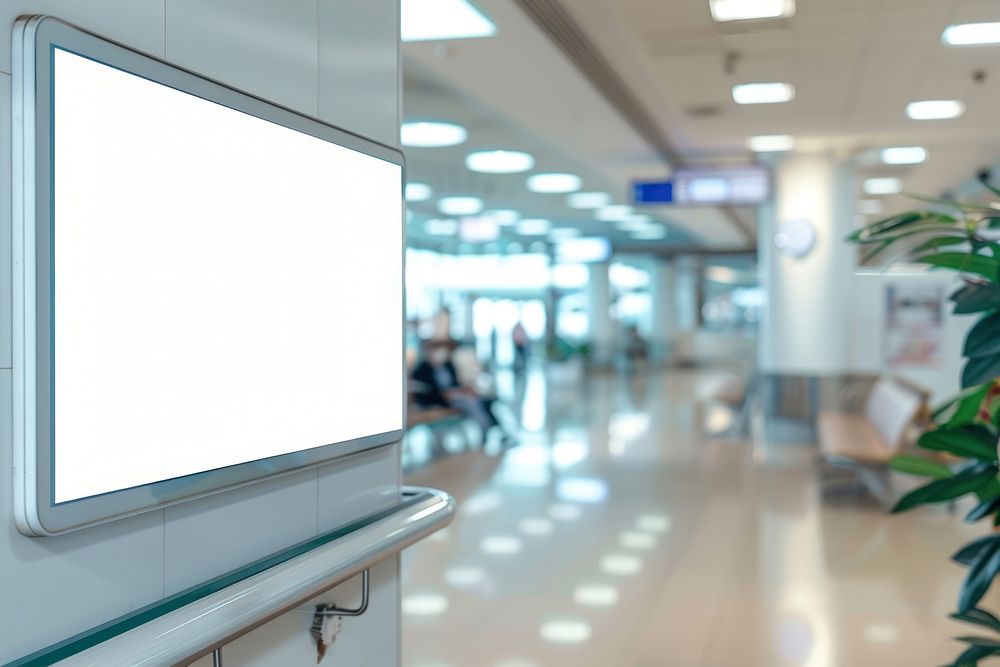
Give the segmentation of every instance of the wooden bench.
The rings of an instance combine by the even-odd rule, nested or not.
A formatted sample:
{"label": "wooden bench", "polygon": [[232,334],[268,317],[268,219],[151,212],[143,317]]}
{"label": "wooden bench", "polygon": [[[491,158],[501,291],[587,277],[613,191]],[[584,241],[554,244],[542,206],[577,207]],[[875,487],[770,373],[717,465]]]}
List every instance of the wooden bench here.
{"label": "wooden bench", "polygon": [[928,392],[906,381],[896,378],[883,377],[877,380],[869,392],[861,412],[837,411],[823,411],[819,413],[817,426],[820,451],[824,460],[835,466],[853,471],[868,491],[887,507],[895,502],[888,465],[889,461],[914,441],[927,412]]}
{"label": "wooden bench", "polygon": [[412,405],[408,406],[406,428],[409,429],[416,426],[427,426],[432,428],[461,421],[464,417],[461,412],[453,408],[443,407],[421,408]]}
{"label": "wooden bench", "polygon": [[467,441],[463,427],[466,417],[462,412],[456,409],[444,406],[424,407],[417,404],[415,395],[420,388],[420,384],[411,378],[408,382],[407,395],[406,430],[409,431],[414,428],[425,427],[430,431],[434,445],[439,447],[443,444],[445,435],[449,433],[458,433]]}

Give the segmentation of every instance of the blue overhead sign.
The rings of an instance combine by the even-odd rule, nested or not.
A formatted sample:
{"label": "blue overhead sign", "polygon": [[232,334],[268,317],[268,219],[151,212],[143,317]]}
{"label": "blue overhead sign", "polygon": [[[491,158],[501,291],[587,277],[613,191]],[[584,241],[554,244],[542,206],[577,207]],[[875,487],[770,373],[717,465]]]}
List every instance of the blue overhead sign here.
{"label": "blue overhead sign", "polygon": [[769,171],[761,167],[682,169],[675,171],[671,180],[634,182],[632,190],[633,204],[668,204],[692,206],[703,205],[758,205],[767,201],[771,194],[771,180]]}
{"label": "blue overhead sign", "polygon": [[639,204],[661,204],[672,203],[673,199],[673,185],[672,181],[660,181],[656,182],[633,182],[633,202]]}

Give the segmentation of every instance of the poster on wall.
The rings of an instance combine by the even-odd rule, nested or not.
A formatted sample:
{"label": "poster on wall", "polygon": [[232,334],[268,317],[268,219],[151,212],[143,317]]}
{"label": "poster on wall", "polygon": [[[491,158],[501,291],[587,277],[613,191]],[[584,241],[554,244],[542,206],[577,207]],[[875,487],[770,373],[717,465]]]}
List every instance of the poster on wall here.
{"label": "poster on wall", "polygon": [[888,368],[911,367],[937,367],[940,363],[943,338],[943,322],[944,288],[932,285],[897,285],[889,285],[886,290],[886,317],[885,360]]}

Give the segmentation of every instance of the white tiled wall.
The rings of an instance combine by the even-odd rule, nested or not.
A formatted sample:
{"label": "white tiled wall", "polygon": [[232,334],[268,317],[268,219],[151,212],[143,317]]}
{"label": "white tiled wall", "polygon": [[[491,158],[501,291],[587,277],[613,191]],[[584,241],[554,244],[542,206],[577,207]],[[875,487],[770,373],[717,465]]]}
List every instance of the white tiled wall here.
{"label": "white tiled wall", "polygon": [[[394,502],[400,482],[397,447],[390,447],[220,495],[55,538],[24,538],[13,524],[11,479],[10,124],[10,30],[17,15],[46,13],[291,108],[392,145],[397,145],[399,73],[398,64],[398,0],[0,0],[0,363],[0,663],[11,660],[196,583]],[[398,563],[392,558],[373,569],[372,606],[364,618],[344,620],[344,633],[334,648],[337,665],[396,665],[398,650]],[[315,665],[316,654],[308,634],[308,614],[290,614],[260,628],[227,648],[227,665]],[[323,598],[351,605],[359,585],[351,580]]]}

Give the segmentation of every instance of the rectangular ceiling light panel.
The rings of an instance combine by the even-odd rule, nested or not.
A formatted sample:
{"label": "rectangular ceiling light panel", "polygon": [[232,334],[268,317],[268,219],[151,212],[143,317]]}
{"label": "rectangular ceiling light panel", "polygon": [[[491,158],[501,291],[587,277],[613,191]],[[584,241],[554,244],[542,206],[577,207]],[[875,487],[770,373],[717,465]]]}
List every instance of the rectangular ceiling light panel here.
{"label": "rectangular ceiling light panel", "polygon": [[718,22],[725,22],[747,20],[774,19],[792,16],[795,12],[795,0],[710,0],[709,4],[713,19]]}
{"label": "rectangular ceiling light panel", "polygon": [[781,82],[767,82],[763,83],[750,83],[733,85],[732,96],[735,103],[743,105],[748,104],[769,104],[790,102],[795,96],[795,89],[792,84]]}
{"label": "rectangular ceiling light panel", "polygon": [[948,26],[942,33],[942,42],[950,46],[980,46],[1000,43],[1000,22],[984,22],[980,23],[957,24]]}
{"label": "rectangular ceiling light panel", "polygon": [[488,37],[495,35],[497,30],[492,20],[466,0],[401,0],[401,38],[403,42],[449,40]]}

